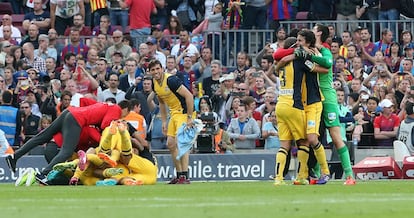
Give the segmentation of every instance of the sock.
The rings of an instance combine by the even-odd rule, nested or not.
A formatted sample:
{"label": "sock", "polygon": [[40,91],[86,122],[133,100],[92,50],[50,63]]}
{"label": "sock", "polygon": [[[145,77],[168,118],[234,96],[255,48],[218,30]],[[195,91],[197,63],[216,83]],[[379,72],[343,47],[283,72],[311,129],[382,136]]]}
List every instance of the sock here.
{"label": "sock", "polygon": [[111,150],[111,142],[112,136],[109,132],[109,128],[106,128],[102,133],[101,139],[99,145],[101,152],[108,154]]}
{"label": "sock", "polygon": [[185,176],[183,177],[188,178],[188,171],[184,171],[183,173],[182,171],[182,176]]}
{"label": "sock", "polygon": [[276,155],[276,159],[275,174],[275,180],[283,181],[283,172],[286,164],[286,160],[287,158],[288,152],[286,149],[281,147],[278,151]]}
{"label": "sock", "polygon": [[122,131],[121,133],[120,131],[121,139],[121,145],[122,155],[128,156],[128,155],[132,154],[132,145],[129,133],[126,131]]}
{"label": "sock", "polygon": [[326,155],[324,148],[320,142],[319,141],[316,145],[312,145],[313,150],[314,148],[314,153],[317,160],[320,165],[322,173],[322,174],[326,175],[330,175],[330,173],[327,162]]}
{"label": "sock", "polygon": [[316,178],[320,178],[321,174],[320,172],[321,170],[320,164],[318,163],[316,163],[312,170],[314,174],[316,177]]}
{"label": "sock", "polygon": [[351,164],[350,159],[349,151],[347,147],[348,146],[343,146],[342,148],[338,149],[338,155],[341,161],[341,164],[344,171],[346,177],[350,176],[353,177],[353,173]]}
{"label": "sock", "polygon": [[309,156],[309,147],[304,145],[299,145],[298,148],[297,156],[299,164],[298,167],[298,179],[307,179],[308,177],[308,170],[307,163]]}
{"label": "sock", "polygon": [[104,162],[103,160],[99,158],[96,154],[86,154],[87,156],[88,161],[94,165],[97,166],[101,166]]}
{"label": "sock", "polygon": [[181,175],[181,172],[176,172],[176,176],[178,179]]}

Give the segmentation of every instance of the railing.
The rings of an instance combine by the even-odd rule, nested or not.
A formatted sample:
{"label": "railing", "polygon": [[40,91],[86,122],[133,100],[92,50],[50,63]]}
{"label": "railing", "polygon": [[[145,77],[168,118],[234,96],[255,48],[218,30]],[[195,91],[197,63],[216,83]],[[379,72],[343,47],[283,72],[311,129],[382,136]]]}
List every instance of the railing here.
{"label": "railing", "polygon": [[293,29],[312,28],[315,24],[320,23],[326,25],[333,25],[335,28],[337,34],[340,38],[340,34],[345,30],[352,31],[359,27],[364,27],[368,28],[371,35],[371,41],[378,41],[381,36],[381,32],[384,28],[388,28],[393,32],[394,36],[394,41],[400,42],[400,35],[403,30],[414,31],[414,19],[408,19],[406,20],[395,20],[391,21],[385,20],[375,20],[371,21],[365,20],[312,20],[283,21],[280,22],[282,26],[286,29],[288,33]]}

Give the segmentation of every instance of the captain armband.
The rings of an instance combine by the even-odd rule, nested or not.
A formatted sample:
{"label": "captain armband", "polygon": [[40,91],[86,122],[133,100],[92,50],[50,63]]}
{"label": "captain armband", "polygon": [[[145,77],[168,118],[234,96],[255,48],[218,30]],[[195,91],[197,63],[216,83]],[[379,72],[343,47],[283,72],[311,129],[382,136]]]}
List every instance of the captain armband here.
{"label": "captain armband", "polygon": [[306,60],[305,63],[306,67],[312,72],[314,72],[314,70],[316,66],[316,64],[309,60]]}

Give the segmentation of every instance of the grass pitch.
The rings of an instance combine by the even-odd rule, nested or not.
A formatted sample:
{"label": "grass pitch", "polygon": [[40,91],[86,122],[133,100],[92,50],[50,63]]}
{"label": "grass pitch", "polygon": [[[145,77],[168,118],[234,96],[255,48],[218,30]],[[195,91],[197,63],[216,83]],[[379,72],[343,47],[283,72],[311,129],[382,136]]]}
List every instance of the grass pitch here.
{"label": "grass pitch", "polygon": [[113,218],[124,217],[138,217],[197,218],[222,217],[227,218],[238,217],[270,217],[274,218],[295,217],[340,217],[353,218],[357,217],[382,218],[411,217],[414,211],[414,181],[404,180],[388,181],[358,181],[357,186],[344,186],[341,181],[331,181],[327,185],[297,186],[293,185],[274,187],[271,181],[263,182],[195,182],[190,185],[168,185],[161,183],[151,186],[128,187],[124,186],[98,187],[72,186],[48,186],[16,187],[11,184],[0,184],[0,217],[4,218],[25,217],[33,218],[38,217],[46,218],[89,217],[109,217]]}

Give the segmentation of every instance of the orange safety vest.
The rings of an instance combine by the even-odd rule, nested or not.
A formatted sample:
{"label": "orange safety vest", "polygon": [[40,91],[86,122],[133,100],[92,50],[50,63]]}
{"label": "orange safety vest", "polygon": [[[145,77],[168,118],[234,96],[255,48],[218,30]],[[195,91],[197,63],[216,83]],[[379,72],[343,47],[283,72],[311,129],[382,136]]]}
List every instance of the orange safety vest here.
{"label": "orange safety vest", "polygon": [[222,153],[220,147],[219,148],[219,143],[221,142],[223,131],[223,129],[220,129],[218,134],[216,134],[214,138],[215,142],[215,147],[216,153]]}
{"label": "orange safety vest", "polygon": [[141,115],[133,111],[132,111],[123,119],[129,122],[132,126],[134,126],[139,133],[142,139],[145,139],[146,134],[145,131],[144,126],[145,118]]}

